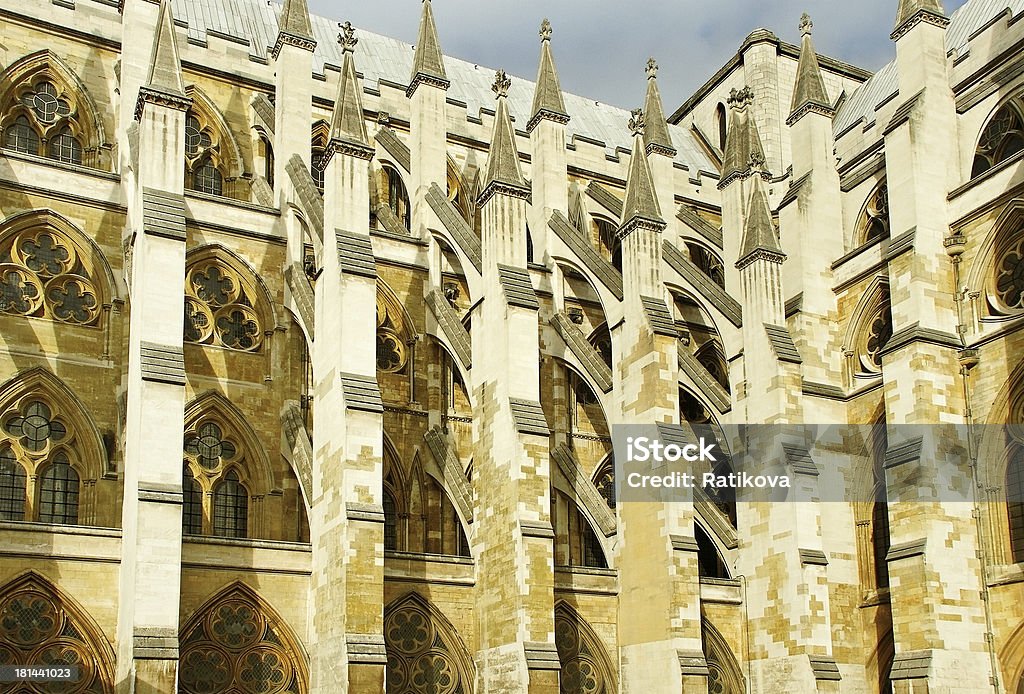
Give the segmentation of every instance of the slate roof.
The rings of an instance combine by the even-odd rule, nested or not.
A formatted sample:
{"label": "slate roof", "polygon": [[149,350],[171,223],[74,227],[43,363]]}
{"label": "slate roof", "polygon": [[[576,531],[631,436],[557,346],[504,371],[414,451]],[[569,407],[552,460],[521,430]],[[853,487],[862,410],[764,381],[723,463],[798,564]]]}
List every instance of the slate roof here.
{"label": "slate roof", "polygon": [[[276,42],[281,5],[267,0],[171,0],[177,24],[187,27],[187,38],[194,43],[206,43],[209,33],[249,46],[249,54],[258,61],[268,60],[270,49]],[[627,126],[630,114],[627,110],[564,92],[565,110],[572,119],[567,126],[567,137],[570,142],[574,135],[603,143],[608,150],[631,149],[631,134]],[[359,42],[357,64],[364,77],[364,87],[377,88],[380,81],[403,87],[408,85],[413,66],[414,49],[410,44],[356,27]],[[466,103],[468,114],[477,115],[482,108],[493,112],[494,100],[491,88],[495,69],[444,56],[444,68],[451,85],[447,93],[448,98]],[[312,32],[317,44],[313,58],[313,71],[322,74],[326,64],[338,69],[342,64],[342,50],[337,41],[338,20],[311,15]],[[675,161],[686,166],[695,174],[697,170],[713,173],[718,170],[688,131],[677,126],[668,126],[677,152]],[[514,77],[508,96],[508,107],[518,129],[523,130],[530,119],[535,86],[532,80]],[[442,25],[439,29],[442,46],[446,27]]]}
{"label": "slate roof", "polygon": [[[875,119],[875,109],[898,92],[898,79],[895,60],[883,67],[851,94],[839,110],[834,120],[834,133],[841,135],[862,119],[868,123]],[[966,45],[970,36],[996,16],[1008,8],[1016,16],[1024,11],[1024,0],[970,0],[950,16],[946,37],[946,51],[961,51]]]}

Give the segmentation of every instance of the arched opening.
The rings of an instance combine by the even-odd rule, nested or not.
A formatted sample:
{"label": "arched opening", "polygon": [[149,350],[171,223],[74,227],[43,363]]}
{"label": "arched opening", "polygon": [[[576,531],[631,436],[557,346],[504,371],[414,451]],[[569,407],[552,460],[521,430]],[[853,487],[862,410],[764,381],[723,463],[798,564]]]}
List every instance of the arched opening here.
{"label": "arched opening", "polygon": [[727,138],[727,113],[725,105],[721,103],[719,103],[716,109],[716,117],[718,137],[718,142],[719,150],[724,152]]}
{"label": "arched opening", "polygon": [[731,577],[728,567],[711,538],[699,524],[695,524],[695,536],[698,548],[698,564],[699,576],[717,579],[727,579]]}
{"label": "arched opening", "polygon": [[555,605],[555,644],[561,666],[560,681],[560,694],[612,694],[618,690],[611,661],[603,644],[593,629],[572,606],[562,600]]}
{"label": "arched opening", "polygon": [[472,659],[462,639],[455,628],[433,604],[415,593],[410,593],[385,607],[384,613],[384,638],[387,655],[387,671],[386,691],[390,694],[423,694],[427,692],[445,692],[453,694],[472,694],[474,687],[474,671]]}
{"label": "arched opening", "polygon": [[78,669],[78,678],[71,689],[60,683],[51,683],[37,689],[20,689],[15,686],[15,691],[72,691],[87,694],[113,694],[114,659],[112,650],[98,627],[85,610],[41,575],[30,571],[6,584],[0,590],[0,659],[7,666],[34,667],[72,667]]}
{"label": "arched opening", "polygon": [[975,152],[971,176],[975,177],[993,168],[1024,149],[1024,109],[1022,109],[1022,97],[1018,95],[999,107],[982,130]]}
{"label": "arched opening", "polygon": [[890,237],[890,229],[889,206],[887,186],[887,181],[883,178],[873,189],[860,213],[856,228],[856,235],[857,245],[863,245],[881,239]]}
{"label": "arched opening", "polygon": [[251,587],[237,581],[213,596],[189,618],[181,630],[178,676],[178,694],[209,694],[232,691],[304,694],[308,689],[308,670],[307,659],[292,631],[280,616]]}

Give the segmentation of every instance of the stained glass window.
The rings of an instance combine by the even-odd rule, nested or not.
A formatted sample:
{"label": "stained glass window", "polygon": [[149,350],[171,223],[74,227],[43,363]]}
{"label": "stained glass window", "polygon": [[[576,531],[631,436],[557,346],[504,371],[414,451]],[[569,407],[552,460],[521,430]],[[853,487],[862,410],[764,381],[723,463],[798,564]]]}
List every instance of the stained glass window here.
{"label": "stained glass window", "polygon": [[214,535],[219,537],[240,538],[247,538],[248,500],[248,493],[235,471],[231,470],[214,488],[213,501],[213,529]]}
{"label": "stained glass window", "polygon": [[40,477],[40,496],[39,519],[43,523],[66,524],[75,525],[78,521],[79,477],[70,464],[65,454],[59,452],[54,458],[53,463],[47,467]]}

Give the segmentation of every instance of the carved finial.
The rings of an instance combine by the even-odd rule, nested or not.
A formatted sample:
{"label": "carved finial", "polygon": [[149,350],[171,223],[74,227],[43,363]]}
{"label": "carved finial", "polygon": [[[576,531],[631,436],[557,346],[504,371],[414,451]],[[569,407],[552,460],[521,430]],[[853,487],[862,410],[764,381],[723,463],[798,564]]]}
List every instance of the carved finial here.
{"label": "carved finial", "polygon": [[736,109],[741,109],[748,105],[753,101],[754,97],[752,89],[748,86],[746,86],[740,90],[734,89],[731,90],[730,95],[727,101],[730,107]]}
{"label": "carved finial", "polygon": [[801,36],[810,35],[813,29],[813,23],[809,14],[805,12],[802,15],[799,26]]}
{"label": "carved finial", "polygon": [[507,96],[511,81],[503,69],[495,72],[495,81],[492,86],[492,90],[498,98],[505,97]]}
{"label": "carved finial", "polygon": [[645,128],[645,117],[642,109],[637,108],[631,111],[632,118],[629,121],[629,128],[634,136],[638,135],[642,136]]}
{"label": "carved finial", "polygon": [[355,47],[358,43],[358,40],[355,36],[355,29],[349,21],[347,21],[342,24],[338,24],[342,31],[338,36],[338,42],[342,47],[344,52],[354,52]]}
{"label": "carved finial", "polygon": [[542,42],[550,41],[552,33],[552,27],[550,21],[545,17],[542,21],[539,33]]}
{"label": "carved finial", "polygon": [[659,68],[657,61],[652,57],[648,59],[646,66],[646,74],[648,79],[654,79],[656,76]]}

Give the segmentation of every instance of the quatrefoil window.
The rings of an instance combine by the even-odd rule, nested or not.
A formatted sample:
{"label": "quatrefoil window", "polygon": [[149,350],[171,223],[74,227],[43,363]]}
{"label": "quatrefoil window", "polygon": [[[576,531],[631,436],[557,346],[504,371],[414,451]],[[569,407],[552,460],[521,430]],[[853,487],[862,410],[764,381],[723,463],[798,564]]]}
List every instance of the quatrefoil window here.
{"label": "quatrefoil window", "polygon": [[186,274],[186,294],[184,308],[184,340],[191,343],[213,345],[241,351],[258,352],[264,337],[261,321],[254,308],[255,291],[248,286],[237,273],[215,259],[191,265]]}
{"label": "quatrefoil window", "polygon": [[97,323],[101,310],[101,299],[82,255],[71,241],[58,232],[43,227],[29,229],[8,237],[7,241],[0,243],[0,312],[26,316],[50,318],[61,322],[89,325]]}
{"label": "quatrefoil window", "polygon": [[400,307],[389,301],[380,293],[378,293],[377,309],[376,352],[376,366],[379,371],[391,373],[400,372],[405,366],[408,360],[408,354],[406,348],[406,342],[403,338],[404,330],[404,321]]}
{"label": "quatrefoil window", "polygon": [[219,468],[222,462],[231,460],[236,456],[237,450],[236,446],[224,437],[221,427],[211,421],[201,425],[195,433],[187,438],[185,442],[185,452],[194,458],[203,469],[214,470]]}

